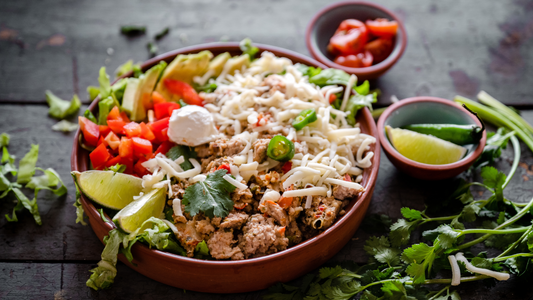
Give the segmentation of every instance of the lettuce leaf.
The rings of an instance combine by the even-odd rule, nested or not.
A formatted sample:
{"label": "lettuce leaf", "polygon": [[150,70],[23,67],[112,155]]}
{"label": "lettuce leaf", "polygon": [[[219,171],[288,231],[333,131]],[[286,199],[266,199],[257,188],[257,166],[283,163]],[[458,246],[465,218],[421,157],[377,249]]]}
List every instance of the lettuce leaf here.
{"label": "lettuce leaf", "polygon": [[18,170],[17,169],[14,163],[15,161],[15,156],[8,153],[7,147],[3,147],[2,154],[1,163],[5,165],[0,166],[0,174],[4,175],[10,172],[12,176],[16,176]]}
{"label": "lettuce leaf", "polygon": [[66,120],[62,120],[52,126],[52,130],[56,131],[69,132],[76,130],[78,128],[78,124],[76,124]]}
{"label": "lettuce leaf", "polygon": [[375,93],[368,95],[359,95],[361,94],[352,95],[348,100],[345,111],[349,113],[346,117],[347,122],[352,126],[356,124],[356,115],[359,110],[367,106],[372,112],[372,103],[375,103],[377,101]]}
{"label": "lettuce leaf", "polygon": [[24,184],[28,183],[31,179],[35,172],[35,166],[38,158],[39,150],[39,145],[32,144],[29,152],[20,160],[19,165],[19,170],[17,179],[17,183]]}
{"label": "lettuce leaf", "polygon": [[[34,217],[35,221],[38,225],[42,225],[41,217],[38,210],[38,206],[35,198],[30,201],[22,192],[19,188],[15,187],[11,187],[11,190],[15,195],[17,199],[17,204],[13,209],[11,218],[7,213],[5,216],[9,222],[17,222],[18,220],[17,215],[16,217],[16,212],[24,208],[26,208]],[[1,195],[4,196],[4,194]]]}
{"label": "lettuce leaf", "polygon": [[116,103],[112,97],[108,97],[98,102],[99,108],[99,114],[98,125],[107,125],[107,117],[112,108],[114,107]]}
{"label": "lettuce leaf", "polygon": [[84,112],[84,117],[85,117],[94,123],[97,124],[98,122],[96,118],[92,112],[88,109]]}
{"label": "lettuce leaf", "polygon": [[36,176],[32,177],[28,184],[24,187],[34,189],[35,195],[35,199],[37,199],[38,192],[44,189],[49,190],[59,197],[67,193],[67,189],[60,177],[60,176],[56,171],[51,168],[45,170],[41,168],[35,168],[38,170],[42,171],[44,174],[40,176]]}
{"label": "lettuce leaf", "polygon": [[110,96],[111,92],[110,80],[109,77],[106,72],[106,68],[105,67],[101,67],[99,73],[99,77],[98,79],[101,99],[104,99]]}
{"label": "lettuce leaf", "polygon": [[350,78],[350,75],[341,70],[331,68],[323,70],[319,73],[310,77],[309,78],[309,82],[317,85],[321,87],[329,85],[347,85]]}
{"label": "lettuce leaf", "polygon": [[74,95],[71,101],[63,100],[56,96],[50,91],[46,90],[46,99],[49,106],[49,115],[57,119],[61,120],[76,114],[79,109],[81,105],[81,101],[79,99],[77,95]]}
{"label": "lettuce leaf", "polygon": [[76,200],[73,206],[76,207],[76,223],[80,223],[85,226],[88,224],[84,221],[84,210],[82,205],[80,201],[81,195],[81,194],[78,188],[77,184],[75,184],[76,190]]}
{"label": "lettuce leaf", "polygon": [[88,86],[87,88],[87,92],[89,96],[90,101],[92,101],[96,98],[97,98],[100,93],[100,88],[96,86]]}
{"label": "lettuce leaf", "polygon": [[116,78],[120,77],[133,70],[133,60],[130,59],[123,64],[116,68],[115,73]]}
{"label": "lettuce leaf", "polygon": [[10,137],[11,136],[7,133],[2,133],[0,136],[0,148],[3,147],[5,147],[9,145]]}
{"label": "lettuce leaf", "polygon": [[304,75],[302,76],[307,76],[310,78],[316,75],[321,74],[319,73],[323,70],[319,67],[314,67],[308,66],[304,64],[296,64],[295,67]]}
{"label": "lettuce leaf", "polygon": [[253,60],[255,56],[258,52],[259,50],[257,47],[253,46],[252,41],[250,38],[244,38],[239,44],[239,46],[243,54],[248,54],[250,58],[250,60]]}
{"label": "lettuce leaf", "polygon": [[113,283],[117,273],[116,264],[120,246],[125,238],[127,238],[127,234],[123,233],[119,230],[115,228],[109,232],[109,235],[103,240],[106,244],[101,256],[102,260],[98,263],[98,267],[91,270],[92,274],[86,283],[87,286],[96,290],[108,288]]}

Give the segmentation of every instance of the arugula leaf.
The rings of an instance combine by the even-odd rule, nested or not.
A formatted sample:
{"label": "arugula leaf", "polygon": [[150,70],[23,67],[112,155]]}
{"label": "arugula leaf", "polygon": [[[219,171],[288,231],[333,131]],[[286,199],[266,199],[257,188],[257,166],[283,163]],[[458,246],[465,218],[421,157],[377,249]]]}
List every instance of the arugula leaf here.
{"label": "arugula leaf", "polygon": [[197,156],[196,152],[195,152],[194,148],[186,146],[181,145],[177,145],[173,147],[172,147],[165,155],[172,160],[175,160],[182,156],[184,157],[184,162],[180,164],[180,166],[184,171],[195,168],[192,165],[189,160],[191,158],[196,158]]}
{"label": "arugula leaf", "polygon": [[371,236],[366,242],[364,249],[368,254],[373,256],[378,262],[387,264],[390,266],[397,266],[400,262],[399,255],[401,251],[396,248],[391,248],[388,238],[383,236],[379,237]]}
{"label": "arugula leaf", "polygon": [[92,101],[97,98],[100,93],[100,88],[96,86],[89,86],[87,87],[87,91],[89,98],[89,100]]}
{"label": "arugula leaf", "polygon": [[70,122],[71,121],[66,120],[62,120],[52,126],[51,129],[55,131],[70,132],[75,130],[78,128],[78,124]]}
{"label": "arugula leaf", "polygon": [[107,75],[105,67],[101,67],[99,71],[99,76],[98,80],[99,84],[100,94],[101,99],[104,99],[110,96],[111,92],[111,88],[109,76]]}
{"label": "arugula leaf", "polygon": [[350,75],[343,71],[338,69],[329,68],[321,71],[321,72],[310,77],[309,78],[309,82],[317,85],[321,87],[328,85],[347,85],[350,77]]}
{"label": "arugula leaf", "polygon": [[183,202],[186,211],[192,216],[202,212],[210,218],[216,217],[226,217],[233,208],[233,202],[229,195],[236,187],[223,178],[227,171],[223,169],[221,169],[207,175],[207,178],[203,181],[198,182],[188,187],[185,191]]}
{"label": "arugula leaf", "polygon": [[11,136],[7,133],[2,133],[0,136],[0,148],[5,147],[9,145],[10,137]]}
{"label": "arugula leaf", "polygon": [[258,52],[259,50],[257,47],[253,46],[252,42],[250,38],[244,38],[239,44],[239,46],[243,54],[248,54],[250,58],[250,60],[253,60],[255,56]]}
{"label": "arugula leaf", "polygon": [[48,110],[49,115],[57,119],[61,120],[76,114],[79,109],[81,105],[81,101],[79,99],[77,95],[74,95],[71,101],[63,100],[53,94],[51,91],[47,90],[45,93],[47,102],[49,106],[49,112]]}
{"label": "arugula leaf", "polygon": [[127,234],[123,233],[119,230],[115,228],[109,232],[105,247],[101,255],[101,260],[98,264],[98,267],[90,270],[92,274],[86,283],[87,286],[96,290],[108,288],[113,283],[117,273],[116,264],[120,246],[125,238],[127,238]]}
{"label": "arugula leaf", "polygon": [[404,217],[405,218],[411,220],[418,220],[422,219],[422,216],[420,211],[406,207],[402,207],[401,210],[401,212]]}
{"label": "arugula leaf", "polygon": [[39,145],[32,144],[30,150],[19,162],[19,170],[17,179],[17,183],[24,184],[28,183],[31,179],[35,172],[35,166],[38,159],[39,149]]}

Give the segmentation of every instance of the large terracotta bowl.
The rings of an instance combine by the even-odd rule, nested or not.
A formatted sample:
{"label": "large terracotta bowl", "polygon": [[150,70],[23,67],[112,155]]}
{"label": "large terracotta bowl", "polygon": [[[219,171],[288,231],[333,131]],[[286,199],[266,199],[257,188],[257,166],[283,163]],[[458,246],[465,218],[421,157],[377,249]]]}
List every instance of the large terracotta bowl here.
{"label": "large terracotta bowl", "polygon": [[[323,264],[340,250],[351,238],[360,224],[368,208],[377,178],[380,159],[379,139],[372,147],[374,154],[372,167],[364,171],[362,184],[367,189],[358,198],[352,201],[346,209],[347,213],[324,232],[313,238],[286,250],[262,257],[238,261],[219,261],[195,259],[151,249],[139,243],[135,244],[132,249],[135,266],[131,265],[122,254],[118,256],[120,260],[139,273],[165,284],[189,290],[213,293],[236,293],[254,291],[266,288],[277,282],[287,282],[307,273]],[[171,62],[176,55],[194,53],[209,49],[214,55],[227,51],[234,55],[242,54],[237,43],[214,43],[189,47],[166,53],[149,60],[142,65],[143,71],[163,60]],[[103,222],[94,204],[82,195],[81,202],[93,230],[101,241],[113,227],[113,224]],[[291,51],[275,47],[257,44],[261,52],[269,51],[278,56],[289,58],[295,63],[302,63],[317,67],[326,68],[325,66],[311,59]],[[78,129],[73,143],[71,165],[72,171],[86,171],[89,165],[88,152],[79,146],[78,141],[80,133]],[[356,116],[362,132],[377,137],[377,129],[369,110],[365,108]],[[97,109],[97,100],[89,106],[94,113]]]}

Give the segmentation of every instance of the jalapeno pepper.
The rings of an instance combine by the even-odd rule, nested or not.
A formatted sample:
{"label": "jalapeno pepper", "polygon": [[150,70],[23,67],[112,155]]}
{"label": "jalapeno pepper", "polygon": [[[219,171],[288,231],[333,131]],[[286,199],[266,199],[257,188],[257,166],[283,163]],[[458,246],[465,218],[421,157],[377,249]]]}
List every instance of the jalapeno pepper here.
{"label": "jalapeno pepper", "polygon": [[483,132],[485,128],[483,121],[479,118],[475,112],[473,112],[464,105],[463,105],[469,112],[476,116],[482,125],[482,127],[475,125],[465,125],[443,124],[418,124],[403,126],[402,128],[424,134],[428,134],[453,143],[459,145],[463,145],[477,143],[482,137]]}
{"label": "jalapeno pepper", "polygon": [[316,121],[317,120],[316,111],[313,109],[306,109],[301,112],[295,119],[292,124],[293,127],[298,131],[305,127],[307,125]]}
{"label": "jalapeno pepper", "polygon": [[270,141],[268,145],[267,152],[267,156],[274,160],[279,161],[287,161],[293,158],[295,153],[294,144],[289,140],[285,137],[281,135],[275,135]]}

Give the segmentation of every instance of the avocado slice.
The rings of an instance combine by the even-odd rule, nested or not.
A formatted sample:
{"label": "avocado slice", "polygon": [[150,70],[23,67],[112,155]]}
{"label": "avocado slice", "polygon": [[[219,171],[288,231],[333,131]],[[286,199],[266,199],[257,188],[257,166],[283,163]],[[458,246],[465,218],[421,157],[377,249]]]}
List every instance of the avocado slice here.
{"label": "avocado slice", "polygon": [[248,54],[243,54],[243,55],[230,58],[225,64],[222,72],[223,74],[227,74],[234,75],[235,71],[237,70],[241,70],[243,66],[249,67],[250,65],[250,58]]}
{"label": "avocado slice", "polygon": [[161,62],[147,71],[136,80],[136,78],[128,78],[128,82],[123,98],[122,106],[124,110],[128,112],[132,121],[140,121],[146,119],[146,110],[144,106],[145,102],[149,101],[151,94],[155,87],[160,76],[167,65],[167,63],[163,61]]}
{"label": "avocado slice", "polygon": [[231,55],[227,52],[225,52],[218,55],[209,63],[208,70],[212,70],[213,72],[212,76],[217,77],[220,75],[226,63],[231,57]]}
{"label": "avocado slice", "polygon": [[209,51],[205,50],[195,54],[184,55],[182,54],[178,55],[168,66],[165,70],[155,90],[158,92],[169,101],[179,102],[179,98],[168,91],[163,83],[163,79],[173,79],[185,82],[192,85],[192,80],[194,76],[202,76],[208,70],[209,62],[213,58],[213,54]]}

